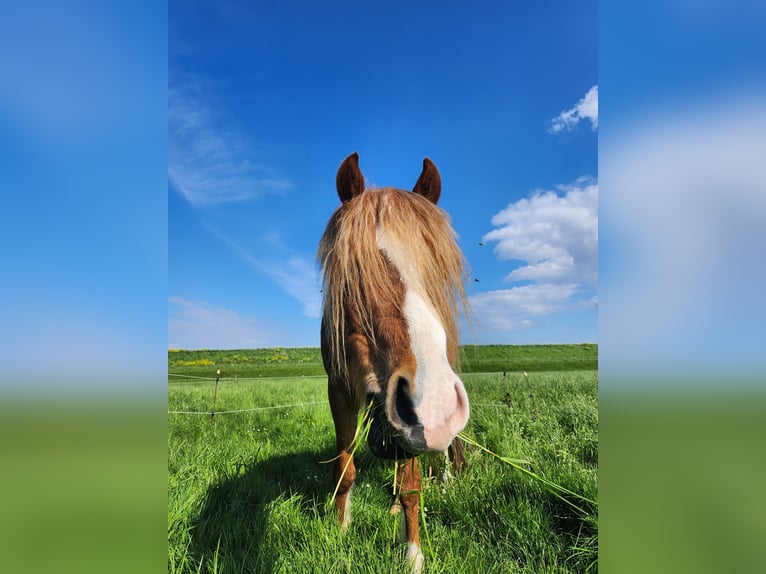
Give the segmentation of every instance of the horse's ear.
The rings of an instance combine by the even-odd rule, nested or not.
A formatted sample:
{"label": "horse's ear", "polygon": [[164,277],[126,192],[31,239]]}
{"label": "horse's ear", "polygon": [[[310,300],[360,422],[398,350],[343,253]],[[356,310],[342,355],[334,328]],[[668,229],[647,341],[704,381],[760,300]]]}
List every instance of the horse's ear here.
{"label": "horse's ear", "polygon": [[418,180],[413,189],[413,193],[419,194],[430,200],[434,205],[438,202],[441,191],[441,178],[437,168],[431,160],[426,157],[423,161],[423,170]]}
{"label": "horse's ear", "polygon": [[342,202],[346,203],[364,191],[364,179],[358,165],[358,153],[354,152],[343,161],[338,170],[336,177],[336,186],[338,194]]}

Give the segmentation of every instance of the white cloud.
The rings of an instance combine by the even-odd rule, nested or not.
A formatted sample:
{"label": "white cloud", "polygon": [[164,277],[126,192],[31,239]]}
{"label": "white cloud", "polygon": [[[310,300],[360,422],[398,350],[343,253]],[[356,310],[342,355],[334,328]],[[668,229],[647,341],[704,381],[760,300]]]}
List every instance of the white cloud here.
{"label": "white cloud", "polygon": [[[472,311],[480,321],[480,328],[497,329],[507,331],[516,330],[533,326],[533,319],[559,311],[575,308],[583,305],[574,302],[573,297],[579,292],[578,284],[558,284],[544,283],[515,287],[510,289],[492,291],[478,294],[471,297]],[[591,306],[596,302],[591,299]]]}
{"label": "white cloud", "polygon": [[[593,308],[598,305],[598,298],[594,293],[598,283],[598,184],[590,178],[583,177],[569,185],[560,185],[554,190],[537,190],[531,197],[514,202],[493,217],[492,224],[497,228],[483,236],[484,243],[496,242],[495,252],[499,260],[522,262],[503,279],[508,282],[528,282],[508,289],[477,294],[471,297],[471,304],[480,327],[506,331],[532,327],[538,317],[569,310]],[[582,120],[589,120],[594,131],[598,126],[598,86],[594,85],[575,106],[562,112],[552,120],[549,132],[554,133],[573,130]]]}
{"label": "white cloud", "polygon": [[273,193],[281,193],[291,188],[291,181],[275,174],[273,170],[258,159],[260,154],[255,144],[222,112],[213,110],[192,94],[192,90],[184,90],[179,87],[171,87],[168,93],[168,176],[175,189],[194,205],[207,205],[245,201]]}
{"label": "white cloud", "polygon": [[214,306],[204,301],[192,301],[179,297],[169,297],[168,343],[170,348],[196,349],[203,348],[216,348],[221,349],[266,347],[274,338],[268,327],[252,317],[244,316],[231,309]]}
{"label": "white cloud", "polygon": [[586,119],[590,120],[593,130],[598,129],[598,85],[594,85],[576,105],[569,109],[561,112],[557,117],[552,120],[552,124],[549,130],[552,133],[557,133],[563,131],[570,131],[574,129],[580,121]]}
{"label": "white cloud", "polygon": [[505,277],[505,281],[514,282],[527,281],[532,283],[471,296],[471,305],[481,328],[512,330],[533,326],[535,318],[561,311],[596,307],[598,300],[593,293],[598,283],[598,184],[589,178],[582,177],[573,184],[557,186],[557,191],[537,191],[532,196],[510,204],[491,219],[496,228],[483,236],[484,243],[497,242],[495,252],[500,260],[512,260],[525,262]]}
{"label": "white cloud", "polygon": [[492,218],[492,224],[498,228],[484,235],[483,242],[497,241],[495,250],[500,260],[519,260],[528,263],[514,270],[505,278],[509,281],[530,280],[540,282],[583,284],[595,288],[597,284],[598,270],[598,185],[587,178],[579,178],[575,184],[557,187],[564,196],[554,191],[538,191],[529,198],[511,204]]}

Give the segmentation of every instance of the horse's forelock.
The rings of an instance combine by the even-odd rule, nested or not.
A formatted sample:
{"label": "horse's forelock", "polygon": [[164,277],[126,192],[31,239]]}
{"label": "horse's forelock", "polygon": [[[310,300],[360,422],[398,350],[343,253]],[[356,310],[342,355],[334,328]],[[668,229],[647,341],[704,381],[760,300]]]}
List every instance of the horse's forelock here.
{"label": "horse's forelock", "polygon": [[391,261],[380,249],[378,239],[383,234],[388,250],[397,250],[408,263],[404,269],[397,269],[408,288],[415,289],[433,307],[447,335],[448,354],[453,362],[457,360],[458,331],[457,326],[460,304],[467,311],[465,291],[466,267],[447,214],[422,196],[392,188],[368,190],[342,205],[331,217],[320,243],[318,258],[323,270],[325,338],[330,347],[329,351],[336,374],[346,374],[345,343],[348,325],[351,320],[359,326],[371,343],[375,344],[375,310],[391,308],[401,309],[400,290],[392,288]]}

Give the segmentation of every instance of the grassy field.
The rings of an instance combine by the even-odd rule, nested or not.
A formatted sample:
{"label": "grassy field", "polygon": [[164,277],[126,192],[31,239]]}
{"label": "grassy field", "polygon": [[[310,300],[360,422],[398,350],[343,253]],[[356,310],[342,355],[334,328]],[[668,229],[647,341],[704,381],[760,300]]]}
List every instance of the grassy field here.
{"label": "grassy field", "polygon": [[[275,360],[287,377],[222,379],[218,389],[215,418],[210,416],[215,380],[169,377],[168,410],[208,414],[169,414],[168,561],[169,572],[370,572],[403,572],[404,545],[398,541],[398,517],[388,515],[393,481],[393,465],[373,458],[363,446],[357,457],[358,472],[349,531],[342,535],[328,506],[333,488],[330,465],[321,463],[333,457],[334,436],[323,376],[295,376],[318,358],[317,349],[284,349],[287,360]],[[473,406],[466,434],[496,454],[529,461],[525,468],[593,502],[566,494],[563,499],[542,483],[475,447],[467,446],[468,471],[446,483],[434,477],[424,481],[421,530],[426,561],[423,572],[595,572],[597,556],[597,470],[598,444],[597,371],[582,368],[581,346],[573,346],[573,369],[539,370],[527,367],[528,377],[515,370],[462,375]],[[256,357],[270,358],[280,352],[272,351],[169,352],[169,372],[208,377],[220,367],[224,376],[230,368],[257,377],[258,369],[246,371],[242,366]],[[422,457],[422,468],[437,475],[443,462],[437,457]],[[508,361],[500,348],[489,347],[492,360]],[[216,358],[214,365],[178,364],[209,359]],[[538,366],[547,360],[536,346]],[[252,357],[249,361],[236,360],[235,355]],[[482,359],[479,346],[473,358]]]}
{"label": "grassy field", "polygon": [[[318,375],[323,377],[324,371],[319,348],[279,348],[243,350],[170,350],[168,356],[169,373],[211,377],[216,368],[221,368],[222,377],[250,377]],[[460,348],[460,368],[462,372],[551,371],[596,370],[598,365],[598,347],[594,344],[574,345],[527,345],[521,346],[499,345],[467,345]]]}

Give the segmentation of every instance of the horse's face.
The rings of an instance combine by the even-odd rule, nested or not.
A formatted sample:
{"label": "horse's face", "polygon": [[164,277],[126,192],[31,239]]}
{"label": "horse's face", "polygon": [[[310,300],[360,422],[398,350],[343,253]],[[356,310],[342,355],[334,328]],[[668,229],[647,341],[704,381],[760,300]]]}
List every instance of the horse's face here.
{"label": "horse's face", "polygon": [[[453,323],[445,329],[442,318],[427,294],[430,290],[424,287],[432,278],[421,268],[439,264],[439,254],[428,253],[429,246],[418,245],[418,254],[413,254],[412,241],[405,241],[379,223],[375,231],[376,247],[384,257],[388,297],[370,298],[373,336],[367,335],[351,316],[346,341],[347,355],[356,363],[355,370],[364,381],[367,401],[373,401],[372,420],[368,442],[373,453],[384,458],[401,458],[426,452],[444,451],[466,424],[469,414],[469,402],[463,383],[451,367],[456,358],[456,343],[448,344],[448,335],[456,339],[456,328]],[[412,193],[391,190],[389,202],[403,198],[418,205],[403,207],[423,210],[432,217],[445,217],[434,205],[439,198],[441,185],[439,173],[429,160],[424,160],[424,169]],[[338,191],[342,201],[350,201],[364,190],[355,153],[341,165],[338,174]],[[366,193],[386,193],[380,190]]]}
{"label": "horse's face", "polygon": [[463,383],[451,368],[447,352],[446,333],[430,305],[416,291],[406,290],[401,316],[394,315],[378,325],[376,337],[378,348],[370,351],[370,342],[366,340],[361,349],[372,361],[365,377],[367,400],[373,402],[372,419],[368,443],[373,454],[383,458],[403,458],[407,455],[446,450],[456,435],[465,427],[469,413],[469,402]]}

